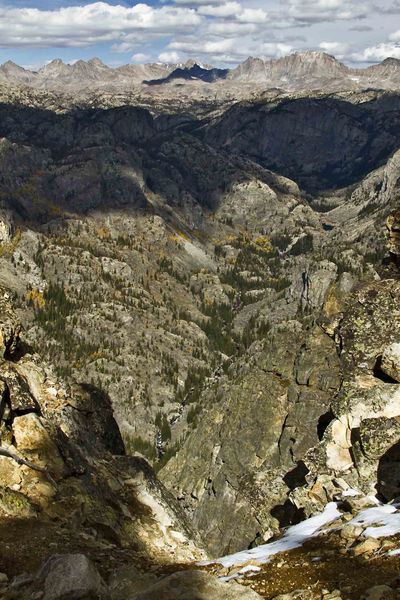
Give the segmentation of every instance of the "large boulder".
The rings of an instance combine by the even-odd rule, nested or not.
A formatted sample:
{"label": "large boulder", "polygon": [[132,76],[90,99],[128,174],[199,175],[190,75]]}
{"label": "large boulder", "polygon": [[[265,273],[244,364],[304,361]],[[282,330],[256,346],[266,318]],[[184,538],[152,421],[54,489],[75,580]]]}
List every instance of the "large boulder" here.
{"label": "large boulder", "polygon": [[44,600],[62,600],[101,599],[106,598],[107,594],[106,587],[101,577],[93,563],[84,554],[66,554],[64,555],[54,555],[49,558],[38,574],[38,579],[44,579]]}

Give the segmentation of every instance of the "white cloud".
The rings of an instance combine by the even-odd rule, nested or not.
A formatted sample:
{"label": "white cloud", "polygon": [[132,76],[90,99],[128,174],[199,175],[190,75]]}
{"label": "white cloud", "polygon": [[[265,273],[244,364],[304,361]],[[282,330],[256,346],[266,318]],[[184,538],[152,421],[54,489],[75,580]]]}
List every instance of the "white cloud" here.
{"label": "white cloud", "polygon": [[330,54],[335,55],[336,58],[341,59],[344,57],[349,48],[349,44],[345,43],[337,42],[330,42],[324,41],[319,44],[319,48],[325,52]]}
{"label": "white cloud", "polygon": [[177,52],[171,51],[169,52],[164,52],[159,54],[158,58],[160,62],[167,63],[173,63],[175,64],[181,62],[181,58],[179,54]]}
{"label": "white cloud", "polygon": [[197,12],[202,15],[222,18],[233,17],[241,11],[242,9],[241,5],[237,2],[228,2],[218,5],[213,5],[209,4],[204,6],[200,6]]}
{"label": "white cloud", "polygon": [[192,7],[198,7],[204,5],[216,5],[225,4],[227,0],[173,0],[176,5]]}
{"label": "white cloud", "polygon": [[132,41],[132,34],[139,38],[142,33],[147,36],[173,34],[190,30],[201,24],[203,18],[194,10],[189,8],[165,6],[160,8],[155,8],[145,4],[138,4],[129,8],[124,6],[110,5],[104,2],[97,2],[84,6],[75,6],[51,10],[41,10],[34,8],[0,8],[0,47],[43,46],[87,46],[95,43],[120,40],[122,44],[125,40]]}
{"label": "white cloud", "polygon": [[255,23],[260,24],[266,23],[269,19],[268,14],[265,10],[261,9],[246,8],[237,14],[237,20],[244,23]]}
{"label": "white cloud", "polygon": [[262,44],[261,49],[261,58],[279,58],[285,56],[289,54],[293,51],[293,47],[285,43],[275,42],[277,43],[266,43]]}
{"label": "white cloud", "polygon": [[207,27],[207,33],[212,35],[219,36],[228,37],[242,35],[246,35],[259,32],[259,28],[256,24],[252,23],[230,22],[220,22],[211,22]]}
{"label": "white cloud", "polygon": [[[161,0],[160,4],[152,6],[143,2],[129,7],[127,0],[114,0],[112,5],[105,0],[84,5],[65,6],[67,1],[53,3],[49,0],[0,0],[0,48],[22,48],[49,47],[52,59],[57,47],[80,48],[102,44],[112,51],[133,55],[132,60],[139,62],[158,59],[169,62],[178,62],[194,55],[203,61],[218,64],[236,64],[251,55],[272,58],[298,50],[319,48],[347,62],[375,62],[389,56],[397,56],[400,31],[390,34],[394,19],[390,15],[400,11],[400,0],[378,0],[354,0]],[[32,7],[38,2],[60,7],[46,10]],[[36,56],[28,56],[23,60],[35,62]],[[25,1],[29,8],[19,8]],[[68,0],[78,4],[82,0]]]}
{"label": "white cloud", "polygon": [[369,63],[376,63],[380,62],[389,57],[400,59],[400,44],[393,42],[389,42],[387,43],[381,43],[374,46],[368,47],[361,51],[351,55],[352,60],[356,62]]}
{"label": "white cloud", "polygon": [[244,8],[237,0],[232,2],[228,2],[218,5],[209,4],[198,8],[198,14],[210,17],[217,17],[223,19],[232,19],[244,23],[255,23],[259,24],[268,22],[268,13],[261,8]]}
{"label": "white cloud", "polygon": [[277,58],[288,54],[294,50],[291,45],[281,42],[266,42],[254,40],[250,37],[237,37],[228,39],[203,41],[192,39],[184,41],[175,41],[170,43],[169,46],[172,50],[188,55],[203,56],[208,59],[215,58],[219,64],[237,64],[243,61],[249,56],[258,56],[262,58]]}
{"label": "white cloud", "polygon": [[136,63],[145,63],[149,61],[150,60],[150,56],[147,54],[141,53],[137,53],[133,55],[132,54],[131,60]]}
{"label": "white cloud", "polygon": [[288,12],[288,16],[293,18],[297,23],[305,25],[313,23],[324,22],[328,22],[332,20],[349,20],[363,18],[367,16],[370,12],[367,3],[362,3],[357,0],[283,0],[287,7]]}
{"label": "white cloud", "polygon": [[172,49],[182,51],[186,53],[199,53],[211,55],[217,55],[232,51],[238,41],[231,39],[222,39],[214,41],[191,40],[186,42],[184,41],[179,41],[171,42],[168,46]]}

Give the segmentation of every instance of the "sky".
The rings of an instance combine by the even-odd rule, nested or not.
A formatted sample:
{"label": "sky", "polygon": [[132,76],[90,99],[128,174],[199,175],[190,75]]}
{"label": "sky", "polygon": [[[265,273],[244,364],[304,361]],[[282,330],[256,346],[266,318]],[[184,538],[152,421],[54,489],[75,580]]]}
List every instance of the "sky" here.
{"label": "sky", "polygon": [[194,57],[201,63],[224,67],[237,65],[249,56],[271,59],[306,49],[326,51],[347,64],[360,67],[379,62],[390,56],[400,59],[400,0],[149,0],[143,4],[128,0],[111,0],[99,2],[80,0],[0,0],[0,62],[11,60],[25,67],[36,69],[55,58],[60,58],[66,62],[98,57],[111,67],[127,63],[157,62],[180,63]]}

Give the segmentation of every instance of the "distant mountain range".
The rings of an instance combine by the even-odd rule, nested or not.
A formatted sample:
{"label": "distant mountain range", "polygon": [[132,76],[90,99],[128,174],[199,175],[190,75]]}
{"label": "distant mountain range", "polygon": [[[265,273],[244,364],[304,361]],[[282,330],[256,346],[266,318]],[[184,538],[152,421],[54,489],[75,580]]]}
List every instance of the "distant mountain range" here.
{"label": "distant mountain range", "polygon": [[400,89],[400,59],[388,58],[381,63],[364,69],[355,69],[348,67],[331,55],[322,52],[306,51],[292,54],[282,58],[271,60],[250,57],[234,69],[222,69],[199,65],[192,60],[180,65],[156,63],[146,64],[130,64],[114,68],[108,66],[97,58],[86,61],[80,60],[72,64],[67,64],[57,58],[37,71],[25,69],[10,61],[0,66],[0,83],[29,86],[39,89],[73,92],[89,90],[124,91],[155,86],[159,89],[180,84],[190,86],[194,83],[231,87],[255,85],[257,90],[277,88],[287,91],[298,91],[306,89],[330,89],[328,90],[371,88]]}

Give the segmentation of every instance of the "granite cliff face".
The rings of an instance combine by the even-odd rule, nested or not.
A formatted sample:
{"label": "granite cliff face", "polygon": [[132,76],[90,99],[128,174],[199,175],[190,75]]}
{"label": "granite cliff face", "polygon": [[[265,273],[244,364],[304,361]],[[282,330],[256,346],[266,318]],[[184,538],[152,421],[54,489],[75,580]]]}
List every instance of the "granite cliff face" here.
{"label": "granite cliff face", "polygon": [[329,97],[312,98],[306,97],[272,103],[265,102],[235,105],[207,128],[205,138],[208,144],[247,156],[262,165],[295,180],[301,187],[314,192],[347,186],[356,182],[388,159],[398,147],[399,113],[399,99],[397,95],[375,94],[362,98],[350,94],[341,98]]}

